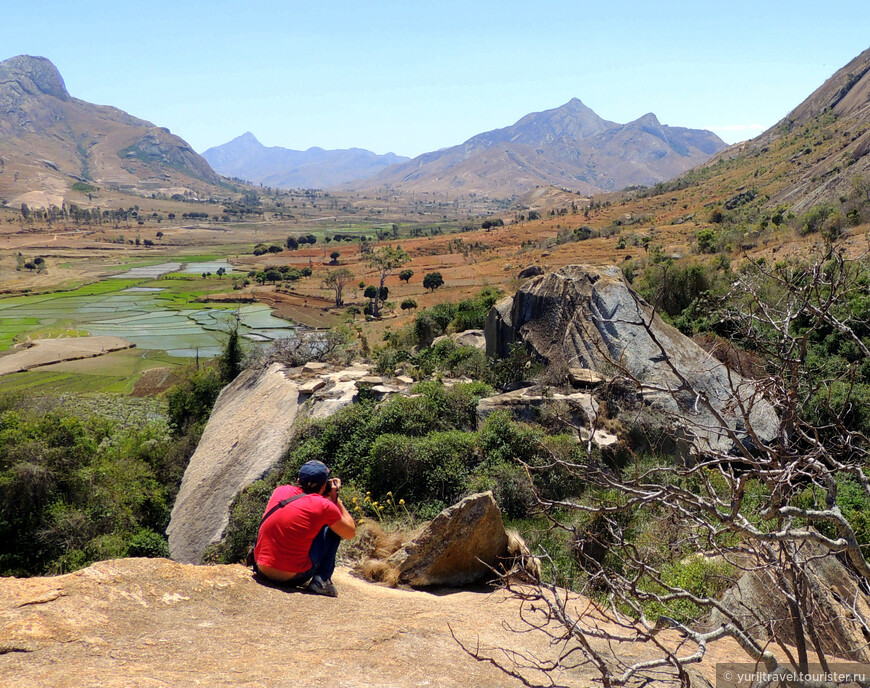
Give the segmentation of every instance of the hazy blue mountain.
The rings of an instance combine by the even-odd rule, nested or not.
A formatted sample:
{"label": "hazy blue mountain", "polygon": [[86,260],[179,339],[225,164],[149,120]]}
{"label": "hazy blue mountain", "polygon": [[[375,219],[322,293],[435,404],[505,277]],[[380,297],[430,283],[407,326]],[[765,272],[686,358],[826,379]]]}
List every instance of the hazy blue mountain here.
{"label": "hazy blue mountain", "polygon": [[419,191],[437,191],[451,193],[480,193],[498,197],[508,197],[545,185],[556,185],[585,193],[614,190],[637,184],[647,185],[671,178],[704,161],[727,146],[713,132],[663,125],[650,113],[627,125],[606,121],[576,98],[558,108],[527,115],[511,126],[476,135],[460,145],[425,154],[349,186],[355,189],[391,188]]}
{"label": "hazy blue mountain", "polygon": [[390,153],[379,155],[364,149],[325,150],[316,146],[303,151],[277,147],[267,147],[261,144],[252,133],[248,132],[225,144],[208,149],[202,155],[217,172],[225,176],[239,178],[267,186],[283,188],[325,188],[371,176],[392,165],[404,162],[410,159]]}

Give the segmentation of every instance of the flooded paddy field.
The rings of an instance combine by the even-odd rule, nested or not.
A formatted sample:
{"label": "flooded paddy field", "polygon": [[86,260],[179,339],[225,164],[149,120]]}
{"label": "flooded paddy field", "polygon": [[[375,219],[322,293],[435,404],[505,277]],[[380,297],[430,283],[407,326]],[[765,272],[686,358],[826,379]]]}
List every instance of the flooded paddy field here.
{"label": "flooded paddy field", "polygon": [[52,336],[69,332],[117,336],[133,343],[140,349],[162,351],[174,357],[212,357],[219,354],[228,333],[238,317],[241,336],[253,342],[267,342],[280,338],[294,336],[296,324],[272,316],[269,306],[261,304],[223,305],[197,303],[193,300],[203,293],[201,286],[186,281],[166,279],[144,284],[139,280],[125,280],[113,279],[74,291],[13,297],[0,300],[0,350],[8,349],[12,343],[25,337]]}

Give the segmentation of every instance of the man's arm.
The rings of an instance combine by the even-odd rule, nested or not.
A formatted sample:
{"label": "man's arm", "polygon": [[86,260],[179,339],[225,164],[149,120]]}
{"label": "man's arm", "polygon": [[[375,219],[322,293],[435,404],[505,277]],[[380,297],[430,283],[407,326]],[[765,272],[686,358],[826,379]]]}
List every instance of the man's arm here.
{"label": "man's arm", "polygon": [[326,496],[330,499],[338,506],[341,512],[341,518],[329,527],[343,539],[351,539],[355,536],[356,528],[355,522],[353,518],[347,510],[338,495],[341,485],[341,480],[336,478],[331,481],[331,488]]}

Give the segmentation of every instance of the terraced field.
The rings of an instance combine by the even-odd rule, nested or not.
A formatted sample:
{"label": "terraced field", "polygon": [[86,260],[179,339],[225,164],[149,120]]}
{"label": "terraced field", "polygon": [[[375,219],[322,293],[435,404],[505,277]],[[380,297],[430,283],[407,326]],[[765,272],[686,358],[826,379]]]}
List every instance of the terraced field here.
{"label": "terraced field", "polygon": [[174,357],[217,356],[228,331],[238,314],[242,336],[258,343],[294,335],[296,328],[294,324],[271,315],[269,307],[261,304],[223,305],[197,303],[192,300],[202,294],[197,284],[186,280],[163,279],[157,282],[118,279],[68,292],[12,297],[0,300],[0,350],[8,349],[13,342],[28,337],[57,336],[64,331],[83,332],[93,335],[111,335],[124,338],[142,349],[162,351]]}

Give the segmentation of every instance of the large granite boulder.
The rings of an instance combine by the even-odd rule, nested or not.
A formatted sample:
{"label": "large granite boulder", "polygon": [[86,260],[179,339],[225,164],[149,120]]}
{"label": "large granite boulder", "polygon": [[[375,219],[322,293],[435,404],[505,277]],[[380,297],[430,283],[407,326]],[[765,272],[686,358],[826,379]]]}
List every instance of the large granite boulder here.
{"label": "large granite boulder", "polygon": [[501,513],[491,492],[472,495],[446,509],[415,533],[403,547],[388,559],[388,564],[399,571],[398,582],[415,587],[439,586],[460,587],[485,581],[494,577],[493,570],[508,553],[508,536],[505,530]]}
{"label": "large granite boulder", "polygon": [[672,435],[684,437],[687,445],[720,451],[734,450],[734,444],[717,415],[742,438],[748,425],[763,442],[776,435],[778,421],[772,406],[762,399],[756,384],[734,373],[661,318],[629,286],[617,266],[571,265],[525,282],[514,296],[497,301],[489,314],[485,330],[488,355],[506,356],[514,342],[523,342],[532,353],[551,366],[564,369],[583,368],[597,372],[605,378],[620,377],[638,382],[643,402],[656,413]]}
{"label": "large granite boulder", "polygon": [[[870,662],[869,634],[864,621],[870,618],[870,599],[863,584],[832,554],[827,553],[818,545],[803,543],[797,549],[796,556],[808,581],[807,591],[813,611],[813,619],[823,651],[829,656],[861,662]],[[721,604],[740,621],[753,637],[762,642],[776,639],[795,646],[794,627],[790,617],[789,607],[778,580],[781,570],[770,567],[754,568],[750,568],[722,598]],[[717,610],[710,620],[717,626],[726,621]]]}
{"label": "large granite boulder", "polygon": [[299,385],[285,374],[285,367],[278,362],[264,369],[245,371],[221,391],[199,443],[185,471],[167,530],[171,555],[177,561],[184,563],[200,563],[208,545],[219,540],[229,521],[230,505],[237,494],[260,477],[279,460],[288,447],[299,406]]}
{"label": "large granite boulder", "polygon": [[299,421],[323,419],[352,403],[357,397],[356,381],[369,374],[369,366],[357,365],[338,370],[317,366],[290,368],[276,362],[265,368],[245,371],[221,392],[198,445],[185,471],[167,530],[172,558],[183,563],[200,563],[208,546],[220,540],[229,522],[230,508],[237,494],[278,464],[288,448]]}

